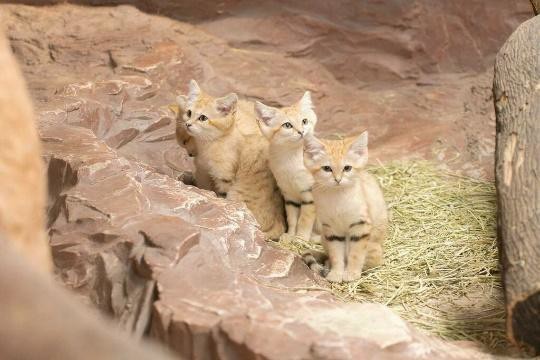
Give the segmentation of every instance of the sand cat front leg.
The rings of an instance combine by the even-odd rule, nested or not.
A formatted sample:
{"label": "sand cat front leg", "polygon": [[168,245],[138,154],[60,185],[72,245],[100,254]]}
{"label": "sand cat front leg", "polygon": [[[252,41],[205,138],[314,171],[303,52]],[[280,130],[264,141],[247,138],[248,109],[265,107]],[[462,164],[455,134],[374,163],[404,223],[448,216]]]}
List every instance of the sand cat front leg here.
{"label": "sand cat front leg", "polygon": [[209,172],[213,182],[214,186],[214,190],[218,196],[225,198],[235,182],[238,165],[236,161],[233,161],[228,159],[221,162],[215,161],[210,162],[211,167]]}
{"label": "sand cat front leg", "polygon": [[329,282],[342,282],[345,269],[345,236],[341,236],[326,232],[324,238],[323,244],[327,251],[329,258],[330,266],[330,270],[326,278]]}
{"label": "sand cat front leg", "polygon": [[371,230],[371,226],[369,222],[364,220],[360,220],[350,225],[348,240],[349,241],[347,254],[346,255],[346,269],[343,278],[344,281],[353,281],[360,278],[365,264],[368,253],[368,244]]}
{"label": "sand cat front leg", "polygon": [[287,235],[291,236],[295,236],[297,227],[300,210],[301,204],[297,202],[289,200],[285,200],[285,207],[288,227],[287,231]]}
{"label": "sand cat front leg", "polygon": [[298,221],[298,225],[296,234],[303,239],[309,241],[311,237],[313,230],[314,225],[316,218],[316,211],[314,203],[311,192],[307,193],[302,193],[302,201],[300,209],[300,215]]}

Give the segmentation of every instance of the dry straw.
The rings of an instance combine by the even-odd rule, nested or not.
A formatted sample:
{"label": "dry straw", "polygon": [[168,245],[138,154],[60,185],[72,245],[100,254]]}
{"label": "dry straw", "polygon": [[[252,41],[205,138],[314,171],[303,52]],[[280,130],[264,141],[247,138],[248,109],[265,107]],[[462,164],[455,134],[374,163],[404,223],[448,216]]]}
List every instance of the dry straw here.
{"label": "dry straw", "polygon": [[[482,343],[494,350],[502,350],[507,346],[504,334],[504,312],[496,238],[496,213],[495,190],[492,182],[482,181],[451,174],[426,162],[391,164],[370,169],[382,185],[391,215],[390,227],[385,245],[385,264],[364,274],[360,280],[350,283],[328,285],[333,293],[346,300],[384,303],[422,330],[450,340],[470,340]],[[300,254],[310,248],[321,249],[320,246],[297,241],[282,242],[281,246]]]}

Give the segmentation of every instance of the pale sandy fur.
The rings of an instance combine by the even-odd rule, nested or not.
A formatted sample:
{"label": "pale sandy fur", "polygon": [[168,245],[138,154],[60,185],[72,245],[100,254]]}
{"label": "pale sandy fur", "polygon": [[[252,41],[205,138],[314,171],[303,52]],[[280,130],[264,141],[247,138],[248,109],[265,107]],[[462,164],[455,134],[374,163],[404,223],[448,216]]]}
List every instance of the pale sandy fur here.
{"label": "pale sandy fur", "polygon": [[[186,133],[195,140],[195,147],[196,155],[195,160],[196,170],[195,179],[198,187],[216,191],[218,195],[244,202],[253,214],[268,237],[276,240],[285,230],[283,200],[277,189],[275,180],[268,166],[268,142],[261,134],[254,117],[253,104],[241,100],[237,101],[229,113],[225,114],[216,109],[216,102],[223,98],[215,98],[201,91],[197,86],[196,95],[190,94],[179,102],[184,109],[184,122],[192,125]],[[196,120],[201,114],[207,116],[208,120],[202,122]],[[191,119],[186,116],[187,110],[191,110]]]}
{"label": "pale sandy fur", "polygon": [[228,199],[240,201],[244,202],[253,213],[261,227],[261,230],[271,239],[277,241],[285,231],[285,223],[283,198],[268,165],[268,143],[263,139],[254,136],[246,138],[240,154],[241,160],[237,173],[236,180],[232,185],[227,196]]}
{"label": "pale sandy fur", "polygon": [[[364,169],[367,159],[367,133],[365,133],[365,148],[357,138],[329,141],[322,141],[312,138],[306,142],[306,165],[314,176],[313,195],[317,211],[317,215],[322,225],[323,243],[330,259],[330,271],[327,276],[328,280],[334,282],[357,280],[364,269],[380,265],[383,260],[383,243],[386,236],[388,222],[387,207],[380,187],[376,179]],[[332,172],[322,170],[324,166],[331,166]],[[343,169],[348,165],[353,168],[349,171]]]}
{"label": "pale sandy fur", "polygon": [[286,236],[297,236],[307,240],[311,238],[316,216],[315,207],[311,190],[313,183],[313,177],[304,165],[303,152],[304,137],[311,134],[316,124],[317,118],[313,108],[310,93],[306,92],[300,101],[292,105],[278,109],[258,102],[255,105],[255,112],[257,116],[257,120],[262,132],[270,142],[269,151],[269,166],[284,197],[288,229]]}
{"label": "pale sandy fur", "polygon": [[251,106],[246,106],[245,102],[239,102],[239,106],[235,115],[231,116],[232,125],[222,136],[208,141],[208,140],[195,137],[195,143],[198,150],[195,160],[198,176],[196,172],[196,180],[206,189],[213,187],[218,195],[226,196],[230,187],[236,180],[236,174],[240,166],[240,162],[242,158],[240,155],[246,138],[259,135],[256,128],[251,128],[245,124],[251,122],[255,125],[253,118],[253,113],[246,111],[246,107],[251,110]]}
{"label": "pale sandy fur", "polygon": [[12,242],[19,251],[28,258],[35,267],[46,272],[52,271],[52,261],[47,236],[45,232],[46,186],[43,163],[41,157],[41,146],[36,127],[31,103],[24,82],[22,75],[13,57],[8,42],[0,32],[0,178],[2,186],[0,188],[0,230],[8,241]]}

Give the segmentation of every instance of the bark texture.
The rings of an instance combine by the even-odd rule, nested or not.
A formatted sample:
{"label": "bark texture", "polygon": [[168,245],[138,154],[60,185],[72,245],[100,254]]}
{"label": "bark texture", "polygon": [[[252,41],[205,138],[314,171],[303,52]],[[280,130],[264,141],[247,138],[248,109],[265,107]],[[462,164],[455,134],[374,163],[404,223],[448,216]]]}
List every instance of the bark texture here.
{"label": "bark texture", "polygon": [[532,5],[535,16],[539,14],[540,10],[540,0],[530,0],[531,4]]}
{"label": "bark texture", "polygon": [[510,37],[497,55],[495,67],[494,93],[497,127],[496,158],[496,176],[498,196],[498,226],[507,310],[507,333],[514,343],[540,352],[540,18],[536,17],[522,24]]}

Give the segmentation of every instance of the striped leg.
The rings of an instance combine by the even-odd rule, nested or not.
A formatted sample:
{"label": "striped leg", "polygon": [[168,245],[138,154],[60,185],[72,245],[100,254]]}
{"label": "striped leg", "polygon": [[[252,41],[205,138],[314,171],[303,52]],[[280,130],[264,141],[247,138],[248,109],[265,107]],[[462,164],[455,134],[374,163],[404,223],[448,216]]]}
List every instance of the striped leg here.
{"label": "striped leg", "polygon": [[362,273],[368,252],[368,244],[371,227],[372,226],[365,221],[359,221],[350,225],[349,234],[349,250],[347,256],[347,268],[344,277],[344,281],[353,281],[359,279]]}
{"label": "striped leg", "polygon": [[300,213],[298,222],[298,226],[296,234],[300,237],[306,240],[310,240],[314,225],[316,217],[316,210],[313,201],[307,202],[309,201],[303,201],[300,209]]}
{"label": "striped leg", "polygon": [[287,234],[291,236],[295,236],[296,235],[298,219],[299,218],[300,208],[301,204],[290,200],[285,200],[285,207],[288,227]]}
{"label": "striped leg", "polygon": [[326,277],[327,280],[331,282],[342,282],[345,268],[345,237],[335,235],[325,234],[324,245],[328,253],[330,265],[330,271]]}

